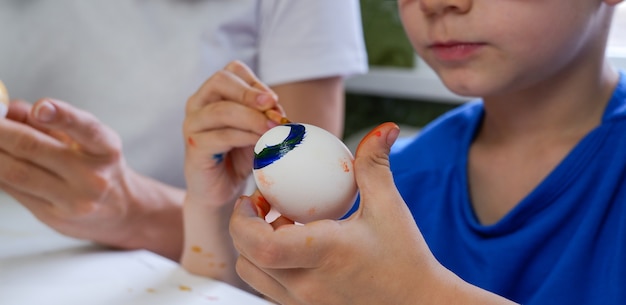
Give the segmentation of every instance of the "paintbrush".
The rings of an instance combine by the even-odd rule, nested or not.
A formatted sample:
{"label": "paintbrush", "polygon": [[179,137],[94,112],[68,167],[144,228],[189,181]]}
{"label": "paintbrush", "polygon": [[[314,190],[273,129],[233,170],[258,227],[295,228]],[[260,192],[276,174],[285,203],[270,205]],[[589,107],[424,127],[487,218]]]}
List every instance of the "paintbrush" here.
{"label": "paintbrush", "polygon": [[264,112],[267,117],[271,120],[279,124],[286,124],[291,123],[291,121],[285,117],[278,111],[275,109],[271,109]]}

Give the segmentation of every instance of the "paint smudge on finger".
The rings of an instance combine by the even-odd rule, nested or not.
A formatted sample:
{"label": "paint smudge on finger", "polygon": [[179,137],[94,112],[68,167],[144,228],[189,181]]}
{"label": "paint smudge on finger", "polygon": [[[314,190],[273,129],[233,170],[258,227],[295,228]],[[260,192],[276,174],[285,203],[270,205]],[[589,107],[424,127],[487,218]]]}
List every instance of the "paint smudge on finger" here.
{"label": "paint smudge on finger", "polygon": [[212,159],[216,161],[216,164],[221,164],[224,160],[224,154],[222,153],[218,153],[220,154],[214,154],[212,157]]}
{"label": "paint smudge on finger", "polygon": [[195,148],[196,146],[197,148],[197,145],[194,139],[190,136],[191,137],[188,137],[187,141],[188,145]]}

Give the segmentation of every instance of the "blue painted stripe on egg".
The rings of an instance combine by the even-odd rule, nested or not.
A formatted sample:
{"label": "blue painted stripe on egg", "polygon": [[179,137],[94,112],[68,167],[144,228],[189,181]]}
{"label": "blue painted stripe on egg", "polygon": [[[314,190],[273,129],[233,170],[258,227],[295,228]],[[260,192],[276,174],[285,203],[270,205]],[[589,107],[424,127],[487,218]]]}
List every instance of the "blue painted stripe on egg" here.
{"label": "blue painted stripe on egg", "polygon": [[260,169],[271,164],[284,156],[300,144],[305,137],[306,129],[304,125],[298,124],[290,123],[282,125],[290,127],[290,131],[286,139],[281,142],[281,143],[263,148],[259,153],[255,153],[253,166],[255,170]]}

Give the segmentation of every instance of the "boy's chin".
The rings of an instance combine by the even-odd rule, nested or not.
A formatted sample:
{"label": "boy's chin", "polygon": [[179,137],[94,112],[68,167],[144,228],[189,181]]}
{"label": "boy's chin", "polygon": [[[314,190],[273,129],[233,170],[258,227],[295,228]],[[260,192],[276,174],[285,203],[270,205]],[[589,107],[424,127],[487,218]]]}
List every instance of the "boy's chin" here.
{"label": "boy's chin", "polygon": [[478,85],[471,82],[465,81],[455,81],[443,79],[442,80],[447,89],[457,95],[465,97],[481,97],[485,95],[485,91],[480,89],[485,89]]}
{"label": "boy's chin", "polygon": [[463,73],[455,73],[437,72],[440,78],[447,89],[457,95],[470,98],[481,97],[492,95],[500,89],[498,89],[500,82],[498,79],[492,79],[479,74]]}

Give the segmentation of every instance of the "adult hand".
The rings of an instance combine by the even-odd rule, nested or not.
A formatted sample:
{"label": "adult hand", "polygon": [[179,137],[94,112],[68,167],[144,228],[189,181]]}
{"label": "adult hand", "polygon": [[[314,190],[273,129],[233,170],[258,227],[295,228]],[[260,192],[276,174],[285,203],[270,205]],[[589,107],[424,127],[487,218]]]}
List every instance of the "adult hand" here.
{"label": "adult hand", "polygon": [[[356,153],[355,174],[361,194],[360,208],[346,220],[324,220],[301,225],[294,225],[283,218],[272,224],[265,222],[263,218],[269,208],[257,193],[251,198],[245,197],[237,204],[230,223],[230,229],[236,248],[241,252],[237,264],[237,272],[245,281],[260,292],[283,304],[437,304],[441,301],[457,300],[475,288],[463,282],[439,264],[431,253],[421,235],[409,211],[395,187],[389,167],[388,154],[391,145],[398,136],[398,128],[394,124],[386,123],[373,130],[362,141]],[[482,299],[483,304],[490,304],[486,299]],[[487,294],[480,291],[478,295]]]}
{"label": "adult hand", "polygon": [[[172,219],[149,225],[157,209],[170,210],[157,203],[153,203],[154,207],[147,208],[136,202],[142,198],[152,202],[162,200],[148,197],[169,197],[173,201],[178,201],[178,211],[182,200],[182,192],[171,190],[156,190],[161,185],[137,174],[127,167],[121,152],[121,142],[119,136],[109,128],[101,123],[91,114],[58,100],[42,99],[31,107],[23,102],[14,102],[9,106],[8,120],[0,119],[0,188],[15,198],[43,222],[63,234],[121,248],[146,248],[175,259],[180,253],[181,245],[164,245],[163,240],[181,240],[182,225],[180,211],[168,213]],[[154,225],[164,227],[171,225],[179,228],[163,235],[154,232],[146,227]]]}
{"label": "adult hand", "polygon": [[272,127],[276,126],[282,115],[282,109],[278,106],[276,95],[258,80],[254,74],[242,62],[234,61],[208,79],[188,101],[183,131],[186,142],[185,174],[187,185],[187,192],[184,203],[185,244],[181,261],[182,266],[190,272],[224,281],[243,288],[246,288],[234,271],[236,254],[228,230],[228,224],[235,200],[243,194],[251,173],[254,155],[253,148],[260,136]]}

